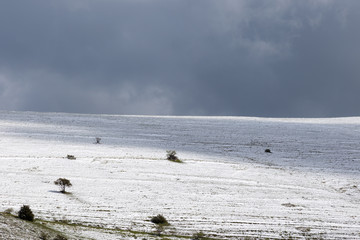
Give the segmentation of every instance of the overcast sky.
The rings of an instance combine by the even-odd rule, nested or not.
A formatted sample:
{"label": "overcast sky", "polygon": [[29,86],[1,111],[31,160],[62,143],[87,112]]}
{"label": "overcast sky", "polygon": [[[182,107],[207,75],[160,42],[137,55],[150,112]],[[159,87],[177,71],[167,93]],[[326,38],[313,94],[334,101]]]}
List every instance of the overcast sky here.
{"label": "overcast sky", "polygon": [[360,0],[147,0],[0,0],[0,110],[13,110],[121,114],[202,115],[226,115],[280,117],[317,117],[360,116]]}

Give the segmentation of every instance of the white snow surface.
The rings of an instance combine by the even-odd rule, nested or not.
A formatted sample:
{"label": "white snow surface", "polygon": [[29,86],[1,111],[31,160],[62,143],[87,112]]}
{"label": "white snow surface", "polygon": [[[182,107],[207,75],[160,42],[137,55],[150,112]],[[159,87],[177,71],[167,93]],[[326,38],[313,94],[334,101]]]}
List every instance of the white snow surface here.
{"label": "white snow surface", "polygon": [[[163,214],[171,224],[164,232],[189,236],[198,231],[224,239],[237,239],[244,236],[278,238],[282,236],[307,237],[321,237],[327,239],[360,239],[360,118],[306,119],[282,119],[235,117],[183,117],[149,116],[87,115],[77,114],[22,112],[9,112],[1,111],[0,119],[0,212],[10,208],[19,209],[23,204],[30,205],[37,219],[62,220],[89,225],[149,232],[154,231],[154,224],[149,221],[152,216]],[[69,179],[74,186],[66,189],[73,194],[61,194],[53,182],[60,177]],[[93,231],[72,233],[74,237],[83,237],[91,239],[110,239],[114,238]],[[166,160],[166,150],[176,150],[179,158],[185,163],[177,163]],[[66,159],[67,154],[75,155],[76,160]],[[101,137],[101,144],[95,144],[95,137]],[[264,149],[271,149],[272,153],[265,153]]]}

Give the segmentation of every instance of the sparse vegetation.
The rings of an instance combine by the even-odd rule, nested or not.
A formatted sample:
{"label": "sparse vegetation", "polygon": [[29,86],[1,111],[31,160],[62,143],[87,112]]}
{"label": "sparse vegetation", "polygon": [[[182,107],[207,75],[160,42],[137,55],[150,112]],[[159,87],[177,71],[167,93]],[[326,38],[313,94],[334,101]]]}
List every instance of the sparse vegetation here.
{"label": "sparse vegetation", "polygon": [[41,233],[39,238],[41,239],[39,240],[47,240],[48,239],[48,235],[45,233],[43,232]]}
{"label": "sparse vegetation", "polygon": [[52,240],[67,240],[67,238],[59,234]]}
{"label": "sparse vegetation", "polygon": [[284,204],[280,204],[285,207],[289,207],[294,208],[292,207],[297,207],[297,205],[290,203],[282,203]]}
{"label": "sparse vegetation", "polygon": [[67,155],[67,159],[74,160],[77,158],[73,155]]}
{"label": "sparse vegetation", "polygon": [[170,225],[166,219],[163,215],[160,214],[151,218],[151,222],[155,224],[165,226]]}
{"label": "sparse vegetation", "polygon": [[182,163],[182,161],[175,155],[177,154],[175,150],[167,150],[167,160],[175,162]]}
{"label": "sparse vegetation", "polygon": [[[72,118],[67,116],[37,114],[31,116],[7,113],[0,120],[6,124],[0,157],[2,164],[3,200],[0,215],[0,239],[39,239],[52,240],[59,234],[69,239],[197,240],[242,239],[329,239],[339,237],[353,239],[360,238],[360,232],[356,230],[357,214],[354,202],[360,193],[360,182],[354,177],[358,171],[356,159],[357,135],[352,131],[346,131],[357,119],[325,120],[322,126],[318,121],[282,120],[238,118],[181,118],[92,116],[76,115]],[[29,205],[35,216],[32,222],[20,219],[17,214],[23,204]],[[74,188],[63,187],[69,194],[60,193],[61,185],[52,186],[59,177],[69,178]],[[159,220],[149,221],[160,213],[165,217],[170,226],[163,226]],[[328,130],[338,133],[330,138],[326,138]],[[96,143],[99,132],[104,139]],[[180,159],[185,163],[170,162]],[[317,139],[324,139],[319,146]],[[259,140],[250,143],[252,137]],[[13,127],[17,130],[14,138]],[[207,126],[204,130],[198,126]]]}
{"label": "sparse vegetation", "polygon": [[200,231],[198,232],[193,234],[192,239],[193,240],[200,240],[204,239],[205,235],[202,231]]}
{"label": "sparse vegetation", "polygon": [[161,234],[164,230],[164,226],[162,225],[156,225],[155,228],[156,226],[156,230],[155,231],[158,236],[162,235]]}
{"label": "sparse vegetation", "polygon": [[32,211],[28,205],[23,205],[20,209],[20,211],[18,213],[18,217],[21,219],[29,221],[33,221],[34,219],[34,213],[33,215]]}
{"label": "sparse vegetation", "polygon": [[8,214],[10,214],[14,211],[13,208],[9,208],[4,211],[4,212]]}
{"label": "sparse vegetation", "polygon": [[68,179],[64,178],[61,178],[57,179],[55,182],[54,180],[54,184],[59,186],[60,188],[60,192],[62,193],[66,193],[65,189],[67,188],[65,187],[71,187],[72,185],[70,181]]}
{"label": "sparse vegetation", "polygon": [[281,239],[288,240],[292,240],[296,239],[290,232],[284,231],[280,233],[280,235]]}

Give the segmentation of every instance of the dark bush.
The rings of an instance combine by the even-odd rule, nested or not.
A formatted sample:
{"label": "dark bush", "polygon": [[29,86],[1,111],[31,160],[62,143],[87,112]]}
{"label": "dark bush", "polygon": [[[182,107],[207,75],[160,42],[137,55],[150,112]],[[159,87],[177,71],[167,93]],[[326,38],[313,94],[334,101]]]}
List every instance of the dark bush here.
{"label": "dark bush", "polygon": [[59,234],[52,240],[69,240],[67,238]]}
{"label": "dark bush", "polygon": [[155,224],[162,225],[169,225],[168,221],[165,218],[165,217],[160,214],[151,218],[151,222]]}
{"label": "dark bush", "polygon": [[18,213],[18,217],[21,219],[29,221],[33,221],[34,219],[34,215],[31,210],[29,206],[27,205],[23,205]]}
{"label": "dark bush", "polygon": [[77,158],[73,155],[67,155],[67,159],[74,160]]}
{"label": "dark bush", "polygon": [[177,162],[181,163],[182,161],[179,159],[178,158],[176,155],[177,154],[175,150],[168,150],[167,153],[167,160],[174,161],[172,162]]}

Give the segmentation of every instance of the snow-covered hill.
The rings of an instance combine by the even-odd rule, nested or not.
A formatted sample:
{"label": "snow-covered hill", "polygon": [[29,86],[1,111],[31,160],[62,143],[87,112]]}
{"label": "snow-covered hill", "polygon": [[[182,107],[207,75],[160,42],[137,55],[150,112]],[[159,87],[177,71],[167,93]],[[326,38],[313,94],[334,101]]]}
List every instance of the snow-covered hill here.
{"label": "snow-covered hill", "polygon": [[[337,239],[360,239],[360,118],[310,119],[276,119],[233,117],[176,117],[142,116],[88,115],[54,113],[13,112],[0,112],[0,212],[10,208],[17,210],[24,204],[30,205],[36,217],[49,227],[61,227],[71,238],[100,239],[124,239],[124,232],[148,234],[156,230],[154,224],[149,221],[151,217],[162,213],[172,225],[165,228],[163,234],[178,236],[189,236],[200,231],[211,237],[227,239],[237,239],[243,236],[278,238],[291,237]],[[74,186],[68,189],[71,194],[61,194],[53,183],[60,176],[69,179]],[[167,150],[176,150],[183,163],[176,163],[165,160]],[[59,221],[78,224],[72,227],[55,223]],[[75,156],[77,160],[70,160],[65,157],[70,154]],[[101,137],[101,144],[95,144],[95,137]],[[264,149],[270,149],[273,153],[265,153]],[[82,225],[91,225],[91,229]]]}

